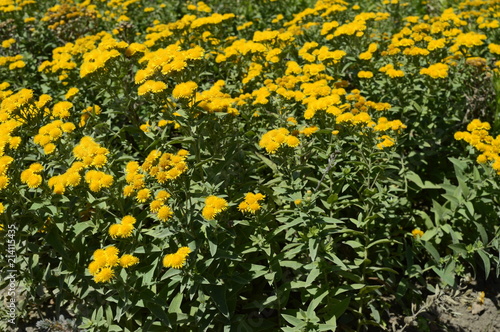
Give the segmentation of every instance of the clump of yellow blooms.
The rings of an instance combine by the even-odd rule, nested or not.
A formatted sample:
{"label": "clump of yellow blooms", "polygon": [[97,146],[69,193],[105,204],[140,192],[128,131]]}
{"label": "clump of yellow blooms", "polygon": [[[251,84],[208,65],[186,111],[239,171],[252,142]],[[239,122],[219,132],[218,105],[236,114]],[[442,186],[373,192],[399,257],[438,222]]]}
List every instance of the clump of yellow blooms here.
{"label": "clump of yellow blooms", "polygon": [[243,201],[239,204],[238,209],[243,212],[247,212],[255,214],[261,207],[260,203],[259,202],[265,199],[265,195],[264,195],[260,193],[255,194],[250,192],[245,195],[244,201]]}
{"label": "clump of yellow blooms", "polygon": [[153,177],[161,184],[167,181],[176,179],[188,169],[186,161],[186,157],[190,153],[186,150],[182,149],[175,154],[169,153],[163,153],[157,150],[152,150],[141,166],[141,170]]}
{"label": "clump of yellow blooms", "polygon": [[119,265],[119,257],[118,259],[119,250],[114,246],[110,246],[104,249],[98,249],[94,252],[93,257],[93,261],[89,264],[88,269],[90,274],[94,276],[94,282],[108,282],[113,278],[115,273],[114,268]]}
{"label": "clump of yellow blooms", "polygon": [[191,249],[188,247],[181,247],[174,253],[165,255],[163,259],[163,266],[167,268],[171,268],[180,269],[186,264],[187,256],[191,253]]}
{"label": "clump of yellow blooms", "polygon": [[228,208],[228,202],[223,198],[211,195],[212,196],[208,196],[205,200],[205,205],[203,209],[202,210],[202,215],[205,219],[210,220],[214,220],[217,214],[218,214],[224,211]]}
{"label": "clump of yellow blooms", "polygon": [[87,123],[87,121],[91,116],[98,115],[100,114],[102,110],[101,110],[100,106],[96,105],[92,106],[90,106],[84,109],[80,118],[79,126],[82,127]]}
{"label": "clump of yellow blooms", "polygon": [[480,154],[476,160],[479,163],[484,164],[489,163],[494,170],[500,175],[500,135],[494,137],[488,134],[491,127],[488,122],[482,122],[478,119],[474,119],[468,124],[466,132],[456,132],[454,136],[455,140],[463,140],[480,152]]}
{"label": "clump of yellow blooms", "polygon": [[7,171],[10,165],[14,160],[14,158],[5,155],[0,157],[0,190],[4,189],[9,185],[10,179],[7,175]]}
{"label": "clump of yellow blooms", "polygon": [[27,184],[29,188],[36,188],[40,186],[42,182],[42,177],[39,173],[43,171],[43,166],[39,163],[34,163],[30,165],[28,169],[24,170],[21,174],[21,182]]}
{"label": "clump of yellow blooms", "polygon": [[263,135],[259,142],[259,146],[262,148],[265,148],[268,153],[274,154],[281,146],[286,145],[290,147],[296,147],[300,144],[300,140],[295,136],[291,135],[288,129],[284,128],[274,129],[269,131]]}
{"label": "clump of yellow blooms", "polygon": [[109,282],[115,275],[115,268],[119,265],[124,268],[127,268],[136,264],[140,261],[138,258],[132,255],[126,254],[121,256],[120,258],[118,257],[119,251],[115,246],[110,246],[104,249],[98,249],[94,251],[93,258],[92,262],[88,266],[89,273],[93,276],[96,283],[102,283]]}
{"label": "clump of yellow blooms", "polygon": [[159,93],[163,91],[168,87],[165,83],[161,81],[147,80],[138,88],[138,95],[141,96],[150,93],[155,93],[153,94]]}
{"label": "clump of yellow blooms", "polygon": [[90,170],[86,172],[85,176],[85,180],[88,185],[89,185],[89,189],[94,192],[98,192],[102,189],[104,188],[108,188],[112,185],[114,181],[113,176],[100,171],[94,170]]}
{"label": "clump of yellow blooms", "polygon": [[431,65],[427,68],[423,68],[420,70],[420,74],[427,75],[434,79],[441,78],[446,78],[448,75],[448,69],[449,69],[448,65],[441,63],[437,63],[432,65]]}
{"label": "clump of yellow blooms", "polygon": [[50,154],[54,152],[57,146],[54,143],[62,137],[63,133],[70,133],[76,128],[74,124],[70,122],[64,122],[61,120],[54,120],[54,121],[44,126],[40,127],[38,134],[33,137],[33,142],[43,147],[45,154]]}
{"label": "clump of yellow blooms", "polygon": [[192,81],[181,83],[180,83],[173,89],[172,96],[177,99],[185,98],[189,98],[192,97],[198,87],[197,83]]}
{"label": "clump of yellow blooms", "polygon": [[108,232],[113,239],[118,237],[122,238],[126,238],[131,236],[134,229],[134,224],[136,223],[136,219],[132,216],[128,215],[128,216],[123,217],[120,223],[118,223],[111,225]]}
{"label": "clump of yellow blooms", "polygon": [[93,138],[89,136],[84,136],[80,141],[80,143],[74,147],[73,152],[76,159],[82,161],[85,167],[93,166],[97,168],[103,167],[107,162],[107,155],[109,154],[109,150],[101,146],[95,142]]}
{"label": "clump of yellow blooms", "polygon": [[165,204],[168,199],[171,195],[166,191],[165,190],[161,190],[156,193],[155,198],[150,204],[150,212],[155,213],[157,218],[162,221],[166,221],[170,219],[173,214],[173,213],[170,207]]}

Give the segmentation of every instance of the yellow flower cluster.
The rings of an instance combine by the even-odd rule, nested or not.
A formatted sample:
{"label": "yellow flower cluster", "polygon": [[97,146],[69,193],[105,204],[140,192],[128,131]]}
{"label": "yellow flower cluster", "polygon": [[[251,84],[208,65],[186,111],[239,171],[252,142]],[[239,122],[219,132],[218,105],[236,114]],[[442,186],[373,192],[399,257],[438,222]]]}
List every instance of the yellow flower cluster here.
{"label": "yellow flower cluster", "polygon": [[23,68],[27,65],[26,64],[23,60],[23,56],[19,54],[20,55],[10,56],[6,56],[0,57],[0,66],[6,66],[8,65],[9,70],[13,70]]}
{"label": "yellow flower cluster", "polygon": [[144,56],[139,61],[139,63],[146,63],[146,67],[137,71],[135,77],[135,84],[141,84],[155,75],[160,75],[167,76],[171,74],[179,73],[187,68],[189,61],[192,61],[202,59],[205,51],[200,46],[196,46],[183,52],[178,44],[172,44],[164,48],[162,48],[152,52],[146,52]]}
{"label": "yellow flower cluster", "polygon": [[76,95],[78,94],[79,90],[78,88],[74,87],[73,87],[69,89],[65,95],[65,97],[67,100],[71,99]]}
{"label": "yellow flower cluster", "polygon": [[160,190],[156,195],[154,200],[150,203],[150,212],[155,213],[157,218],[162,221],[166,221],[170,219],[173,214],[172,210],[169,206],[165,205],[166,201],[170,198],[170,194],[164,190]]}
{"label": "yellow flower cluster", "polygon": [[382,135],[379,139],[383,141],[377,144],[377,148],[382,149],[384,148],[393,146],[395,143],[394,139],[387,135]]}
{"label": "yellow flower cluster", "polygon": [[148,93],[159,93],[163,91],[167,88],[167,86],[163,81],[146,80],[138,89],[138,95],[140,96],[144,95]]}
{"label": "yellow flower cluster", "polygon": [[163,259],[163,266],[167,268],[171,268],[180,269],[186,264],[187,256],[191,253],[191,249],[188,247],[180,247],[177,251],[176,253],[170,254],[165,255]]}
{"label": "yellow flower cluster", "polygon": [[115,246],[110,246],[104,249],[98,249],[94,251],[93,256],[93,260],[88,266],[89,273],[93,276],[96,283],[102,283],[109,282],[115,275],[115,268],[119,265],[123,267],[123,268],[127,268],[138,263],[139,259],[132,255],[126,254],[121,256],[120,258],[118,257],[119,251]]}
{"label": "yellow flower cluster", "polygon": [[187,6],[187,9],[190,10],[201,12],[205,12],[208,13],[212,12],[212,9],[205,3],[201,1],[198,1],[195,6],[192,4]]}
{"label": "yellow flower cluster", "polygon": [[187,99],[192,97],[198,87],[197,83],[192,81],[188,81],[190,82],[179,83],[181,84],[176,85],[172,92],[172,96],[177,99],[183,99],[181,98]]}
{"label": "yellow flower cluster", "polygon": [[42,182],[42,177],[39,173],[43,171],[43,166],[39,163],[34,163],[29,166],[30,167],[22,172],[21,171],[21,176],[20,178],[23,183],[27,184],[29,188],[36,188],[40,186]]}
{"label": "yellow flower cluster", "polygon": [[384,73],[391,78],[393,78],[404,77],[405,75],[404,71],[396,69],[395,69],[393,64],[388,64],[384,66],[380,68],[379,67],[379,71]]}
{"label": "yellow flower cluster", "polygon": [[47,182],[48,186],[52,189],[54,194],[64,194],[67,187],[71,188],[76,186],[80,183],[81,179],[80,171],[85,168],[83,162],[74,162],[68,170],[64,173],[60,175],[56,175],[51,177]]}
{"label": "yellow flower cluster", "polygon": [[97,168],[103,167],[107,162],[107,155],[109,154],[109,150],[103,147],[96,143],[92,137],[88,136],[84,136],[80,141],[80,143],[73,148],[73,154],[77,160],[82,161],[85,167],[93,166]]}
{"label": "yellow flower cluster", "polygon": [[38,134],[33,137],[33,142],[43,147],[45,154],[50,154],[54,152],[57,146],[54,143],[62,137],[63,133],[71,133],[75,129],[75,125],[70,122],[64,122],[60,120],[54,120],[54,121],[44,126],[40,127]]}
{"label": "yellow flower cluster", "polygon": [[407,126],[403,124],[400,120],[394,120],[390,121],[385,117],[379,117],[378,122],[373,128],[374,131],[385,131],[392,130],[398,132],[402,130],[407,128]]}
{"label": "yellow flower cluster", "polygon": [[238,209],[243,212],[256,213],[261,207],[261,206],[258,201],[264,200],[266,196],[259,193],[255,194],[250,192],[245,195],[244,201],[243,201],[239,204]]}
{"label": "yellow flower cluster", "polygon": [[3,48],[10,48],[14,43],[15,45],[16,41],[14,38],[9,38],[11,39],[4,40],[2,41],[1,46]]}
{"label": "yellow flower cluster", "polygon": [[62,119],[67,118],[71,115],[69,111],[73,106],[72,102],[66,101],[60,101],[53,106],[52,115],[54,117]]}
{"label": "yellow flower cluster", "polygon": [[[68,169],[65,173],[51,177],[48,181],[48,185],[53,189],[54,194],[64,194],[66,187],[75,187],[80,183],[81,179],[80,171],[86,168],[92,167],[99,168],[103,167],[107,162],[107,155],[110,151],[103,147],[102,147],[89,136],[84,136],[80,141],[80,143],[73,148],[73,156],[80,161],[75,161]],[[97,170],[89,170],[85,175],[85,180],[91,190],[97,192],[104,188],[110,187],[114,183],[113,176]]]}
{"label": "yellow flower cluster", "polygon": [[190,27],[191,29],[195,29],[206,26],[207,25],[215,25],[219,24],[224,21],[231,19],[235,17],[235,14],[231,13],[222,14],[216,13],[215,13],[210,16],[197,18],[191,23]]}
{"label": "yellow flower cluster", "polygon": [[209,113],[218,112],[226,112],[235,115],[239,114],[237,110],[232,106],[239,101],[235,98],[231,98],[229,94],[222,92],[222,88],[225,86],[225,82],[223,80],[219,80],[214,83],[212,87],[209,89],[196,94],[196,102],[198,102],[198,106],[204,110]]}
{"label": "yellow flower cluster", "polygon": [[448,65],[441,63],[437,63],[432,65],[431,65],[427,68],[423,68],[420,70],[420,74],[427,75],[434,79],[441,78],[446,78],[448,75],[448,69],[449,69]]}
{"label": "yellow flower cluster", "polygon": [[228,205],[228,202],[223,198],[211,195],[212,196],[208,196],[205,200],[205,205],[203,209],[202,210],[202,215],[205,219],[210,220],[214,220],[217,214],[221,213],[222,212],[227,209]]}
{"label": "yellow flower cluster", "polygon": [[102,189],[104,188],[108,188],[112,185],[114,180],[112,175],[107,174],[103,172],[95,170],[90,170],[86,172],[85,176],[85,180],[88,185],[89,185],[89,189],[94,192],[98,192]]}
{"label": "yellow flower cluster", "polygon": [[161,184],[167,181],[176,179],[188,169],[185,159],[189,153],[187,150],[181,149],[176,154],[166,153],[162,153],[157,150],[152,150],[145,160],[141,167],[142,170],[157,180],[157,182]]}
{"label": "yellow flower cluster", "polygon": [[477,157],[476,161],[481,164],[490,163],[491,167],[500,175],[500,135],[496,136],[495,138],[489,135],[489,130],[492,128],[488,122],[482,122],[478,119],[474,119],[468,124],[466,132],[456,132],[454,136],[456,140],[463,140],[473,147],[482,154]]}
{"label": "yellow flower cluster", "polygon": [[14,158],[5,155],[0,157],[0,190],[1,190],[5,189],[8,185],[11,179],[7,176],[7,172],[10,165],[14,160]]}
{"label": "yellow flower cluster", "polygon": [[101,113],[101,109],[100,106],[96,105],[92,106],[90,106],[83,110],[80,119],[79,126],[82,127],[86,124],[88,119],[92,116],[94,115],[98,115]]}
{"label": "yellow flower cluster", "polygon": [[373,77],[373,73],[370,71],[359,71],[358,73],[358,77],[360,78],[364,78],[368,79]]}
{"label": "yellow flower cluster", "polygon": [[286,145],[290,147],[296,147],[300,144],[300,140],[296,136],[290,135],[290,132],[285,128],[274,129],[269,131],[262,136],[259,142],[259,146],[262,148],[265,148],[268,153],[274,154],[281,146]]}
{"label": "yellow flower cluster", "polygon": [[134,224],[136,223],[136,219],[132,216],[128,215],[124,217],[123,217],[120,223],[117,223],[110,226],[109,231],[109,235],[114,239],[118,237],[122,238],[126,238],[131,236],[134,229]]}

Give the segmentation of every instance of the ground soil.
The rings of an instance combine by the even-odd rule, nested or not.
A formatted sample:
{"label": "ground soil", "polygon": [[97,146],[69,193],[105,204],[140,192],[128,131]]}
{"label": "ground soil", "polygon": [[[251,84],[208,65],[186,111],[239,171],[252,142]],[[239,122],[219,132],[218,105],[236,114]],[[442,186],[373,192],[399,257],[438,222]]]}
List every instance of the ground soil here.
{"label": "ground soil", "polygon": [[419,332],[423,331],[436,332],[500,332],[500,279],[491,277],[486,281],[472,281],[465,283],[455,289],[447,288],[439,290],[434,294],[427,297],[426,303],[416,310],[414,315],[405,317],[394,316],[392,320],[392,331],[396,332]]}

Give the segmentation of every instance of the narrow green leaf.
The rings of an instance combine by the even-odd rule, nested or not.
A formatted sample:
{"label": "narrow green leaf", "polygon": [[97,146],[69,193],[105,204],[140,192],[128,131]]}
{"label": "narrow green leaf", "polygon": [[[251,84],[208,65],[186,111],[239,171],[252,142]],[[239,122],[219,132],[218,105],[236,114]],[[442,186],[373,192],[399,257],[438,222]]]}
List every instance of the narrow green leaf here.
{"label": "narrow green leaf", "polygon": [[430,254],[436,263],[438,263],[440,259],[440,256],[438,252],[434,246],[429,242],[425,242],[424,245],[424,246],[429,254]]}
{"label": "narrow green leaf", "polygon": [[491,268],[491,264],[490,259],[486,253],[483,249],[479,249],[477,252],[481,258],[483,262],[484,266],[485,274],[485,279],[488,279]]}
{"label": "narrow green leaf", "polygon": [[486,231],[483,225],[479,223],[474,221],[475,224],[480,235],[482,243],[484,244],[488,243],[488,236]]}
{"label": "narrow green leaf", "polygon": [[286,314],[282,314],[281,316],[289,323],[295,327],[298,328],[305,324],[302,320],[294,316],[293,316]]}

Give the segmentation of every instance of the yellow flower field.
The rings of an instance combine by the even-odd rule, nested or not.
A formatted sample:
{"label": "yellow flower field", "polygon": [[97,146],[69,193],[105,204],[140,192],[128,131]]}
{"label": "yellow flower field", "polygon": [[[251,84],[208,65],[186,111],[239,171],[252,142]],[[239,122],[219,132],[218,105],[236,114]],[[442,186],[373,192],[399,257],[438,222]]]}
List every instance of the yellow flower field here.
{"label": "yellow flower field", "polygon": [[377,0],[354,2],[340,0],[172,1],[148,0],[0,0],[0,236],[5,242],[2,283],[8,289],[0,329],[26,328],[29,314],[38,305],[53,302],[75,330],[96,331],[337,331],[387,330],[405,325],[404,320],[389,324],[390,315],[411,316],[437,288],[454,288],[471,275],[479,281],[500,276],[500,199],[500,38],[500,2],[496,0],[453,1]]}

